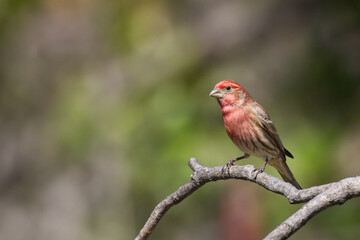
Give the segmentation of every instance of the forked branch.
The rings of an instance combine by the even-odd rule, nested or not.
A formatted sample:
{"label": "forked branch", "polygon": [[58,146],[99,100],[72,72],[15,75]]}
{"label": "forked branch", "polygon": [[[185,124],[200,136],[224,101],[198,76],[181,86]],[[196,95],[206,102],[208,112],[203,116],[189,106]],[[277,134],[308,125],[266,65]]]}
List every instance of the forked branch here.
{"label": "forked branch", "polygon": [[155,228],[160,220],[171,207],[179,203],[195,191],[206,183],[219,180],[234,179],[240,179],[256,183],[268,190],[286,197],[291,204],[306,202],[307,203],[270,233],[265,239],[286,239],[293,234],[309,220],[318,213],[327,208],[338,204],[342,204],[349,199],[360,196],[360,176],[348,178],[342,180],[338,182],[317,186],[301,190],[297,189],[289,183],[284,182],[272,176],[265,173],[260,173],[255,179],[255,167],[251,165],[241,166],[233,166],[224,174],[221,166],[212,168],[202,166],[195,158],[191,158],[188,162],[190,168],[194,171],[189,182],[182,186],[176,191],[167,197],[157,205],[136,238],[136,240],[146,240]]}

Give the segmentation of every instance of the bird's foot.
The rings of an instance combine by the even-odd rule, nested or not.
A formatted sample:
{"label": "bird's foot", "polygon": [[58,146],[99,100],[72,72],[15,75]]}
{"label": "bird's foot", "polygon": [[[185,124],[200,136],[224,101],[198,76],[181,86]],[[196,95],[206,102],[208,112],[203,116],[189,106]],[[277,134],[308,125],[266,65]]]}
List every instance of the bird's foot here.
{"label": "bird's foot", "polygon": [[255,178],[253,179],[256,179],[259,173],[260,173],[264,172],[265,168],[264,165],[263,167],[254,169],[253,172],[255,172]]}
{"label": "bird's foot", "polygon": [[232,163],[234,163],[234,159],[233,159],[229,161],[223,166],[223,167],[221,172],[224,177],[225,173],[227,173],[229,175],[230,170],[231,166],[235,165]]}
{"label": "bird's foot", "polygon": [[269,160],[269,157],[266,157],[264,165],[260,168],[253,169],[255,170],[253,171],[257,173],[255,173],[255,178],[253,179],[256,179],[259,173],[265,172],[264,171],[266,166]]}

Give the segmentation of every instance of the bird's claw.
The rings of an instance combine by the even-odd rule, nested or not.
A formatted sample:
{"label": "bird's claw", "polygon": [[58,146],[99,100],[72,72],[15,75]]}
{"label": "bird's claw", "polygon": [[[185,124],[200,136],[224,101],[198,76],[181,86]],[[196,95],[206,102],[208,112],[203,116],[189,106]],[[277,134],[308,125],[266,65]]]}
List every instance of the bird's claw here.
{"label": "bird's claw", "polygon": [[223,167],[221,172],[223,176],[225,173],[226,171],[228,175],[229,175],[230,170],[231,166],[233,166],[233,162],[235,161],[231,160],[227,162]]}
{"label": "bird's claw", "polygon": [[259,168],[256,168],[252,171],[255,172],[255,178],[253,179],[256,179],[259,173],[260,173],[264,172],[265,168],[263,167]]}

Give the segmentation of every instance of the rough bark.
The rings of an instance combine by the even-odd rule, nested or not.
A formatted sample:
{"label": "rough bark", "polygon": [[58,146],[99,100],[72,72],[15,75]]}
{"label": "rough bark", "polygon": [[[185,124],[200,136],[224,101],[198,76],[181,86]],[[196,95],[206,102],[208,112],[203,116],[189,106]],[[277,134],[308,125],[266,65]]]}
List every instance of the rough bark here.
{"label": "rough bark", "polygon": [[189,182],[182,186],[176,191],[167,197],[157,205],[136,238],[136,240],[144,240],[148,238],[166,212],[173,206],[179,203],[203,185],[207,183],[219,180],[234,179],[239,179],[254,182],[268,190],[286,197],[291,204],[307,202],[307,203],[264,238],[273,240],[280,239],[286,239],[293,234],[305,224],[309,220],[318,213],[329,207],[343,203],[349,199],[360,196],[360,176],[347,178],[338,182],[322,185],[300,190],[297,189],[289,183],[284,182],[272,176],[265,173],[258,174],[256,178],[255,167],[251,165],[241,166],[232,166],[228,171],[222,172],[223,167],[203,167],[195,158],[191,158],[188,162],[190,168],[194,171]]}

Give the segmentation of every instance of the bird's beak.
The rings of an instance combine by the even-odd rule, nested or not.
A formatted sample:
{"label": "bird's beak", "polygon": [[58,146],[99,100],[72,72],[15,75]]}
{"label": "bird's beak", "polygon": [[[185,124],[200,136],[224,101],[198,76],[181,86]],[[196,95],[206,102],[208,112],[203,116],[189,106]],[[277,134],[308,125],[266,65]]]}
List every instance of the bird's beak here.
{"label": "bird's beak", "polygon": [[219,99],[223,97],[223,94],[221,90],[216,88],[211,91],[209,96]]}

